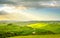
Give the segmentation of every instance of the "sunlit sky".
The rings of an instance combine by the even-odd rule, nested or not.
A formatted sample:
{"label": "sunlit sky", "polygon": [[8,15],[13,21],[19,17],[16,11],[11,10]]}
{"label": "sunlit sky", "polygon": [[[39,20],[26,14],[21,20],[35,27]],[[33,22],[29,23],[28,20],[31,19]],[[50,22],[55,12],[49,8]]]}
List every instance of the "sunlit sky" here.
{"label": "sunlit sky", "polygon": [[44,21],[48,20],[48,21],[52,20],[56,20],[60,21],[60,1],[58,0],[0,0],[0,20],[13,20],[26,21]]}

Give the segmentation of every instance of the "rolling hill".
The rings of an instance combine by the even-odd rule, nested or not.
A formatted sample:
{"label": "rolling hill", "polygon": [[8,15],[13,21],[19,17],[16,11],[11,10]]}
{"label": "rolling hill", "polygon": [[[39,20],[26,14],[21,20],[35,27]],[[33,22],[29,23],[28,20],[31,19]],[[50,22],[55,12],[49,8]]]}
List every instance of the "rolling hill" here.
{"label": "rolling hill", "polygon": [[38,23],[26,25],[29,27],[40,29],[50,30],[51,31],[55,33],[60,33],[60,22],[46,22],[48,23],[42,22],[44,23]]}

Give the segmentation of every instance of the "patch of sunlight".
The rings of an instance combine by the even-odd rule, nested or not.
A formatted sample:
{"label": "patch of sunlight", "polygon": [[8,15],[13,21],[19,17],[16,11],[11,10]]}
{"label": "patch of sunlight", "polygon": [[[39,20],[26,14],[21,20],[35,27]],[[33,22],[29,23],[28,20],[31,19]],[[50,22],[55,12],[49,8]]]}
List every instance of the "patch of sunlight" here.
{"label": "patch of sunlight", "polygon": [[30,27],[35,28],[40,28],[45,26],[49,24],[43,23],[37,23],[28,25],[26,26]]}

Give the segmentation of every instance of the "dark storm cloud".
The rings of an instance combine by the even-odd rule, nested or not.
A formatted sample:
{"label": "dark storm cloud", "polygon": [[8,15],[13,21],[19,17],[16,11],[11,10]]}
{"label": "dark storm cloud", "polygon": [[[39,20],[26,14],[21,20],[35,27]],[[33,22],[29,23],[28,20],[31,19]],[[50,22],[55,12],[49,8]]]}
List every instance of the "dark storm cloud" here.
{"label": "dark storm cloud", "polygon": [[14,4],[12,5],[16,4],[12,1],[4,0],[0,0],[0,4]]}
{"label": "dark storm cloud", "polygon": [[[0,4],[6,4],[11,5],[15,6],[13,5],[18,6],[23,6],[31,8],[41,8],[48,7],[40,4],[42,3],[46,3],[47,2],[48,3],[50,1],[52,2],[54,0],[4,0],[0,0]],[[58,1],[60,0],[55,0]]]}
{"label": "dark storm cloud", "polygon": [[[42,1],[54,1],[52,0],[7,0],[5,1],[9,1],[20,2],[31,2]],[[60,1],[60,0],[54,0],[56,1]]]}
{"label": "dark storm cloud", "polygon": [[4,11],[0,11],[0,15],[7,15],[8,13]]}

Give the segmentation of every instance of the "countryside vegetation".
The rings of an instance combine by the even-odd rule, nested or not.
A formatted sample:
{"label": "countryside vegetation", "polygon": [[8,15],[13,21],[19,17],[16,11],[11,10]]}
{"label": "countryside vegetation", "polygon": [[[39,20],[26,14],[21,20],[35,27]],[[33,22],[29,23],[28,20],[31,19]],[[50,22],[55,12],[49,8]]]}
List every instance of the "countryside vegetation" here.
{"label": "countryside vegetation", "polygon": [[[0,38],[56,38],[60,38],[60,21],[35,21],[21,22],[11,22],[7,21],[9,22],[0,22]],[[44,36],[45,37],[43,37],[43,36]]]}

